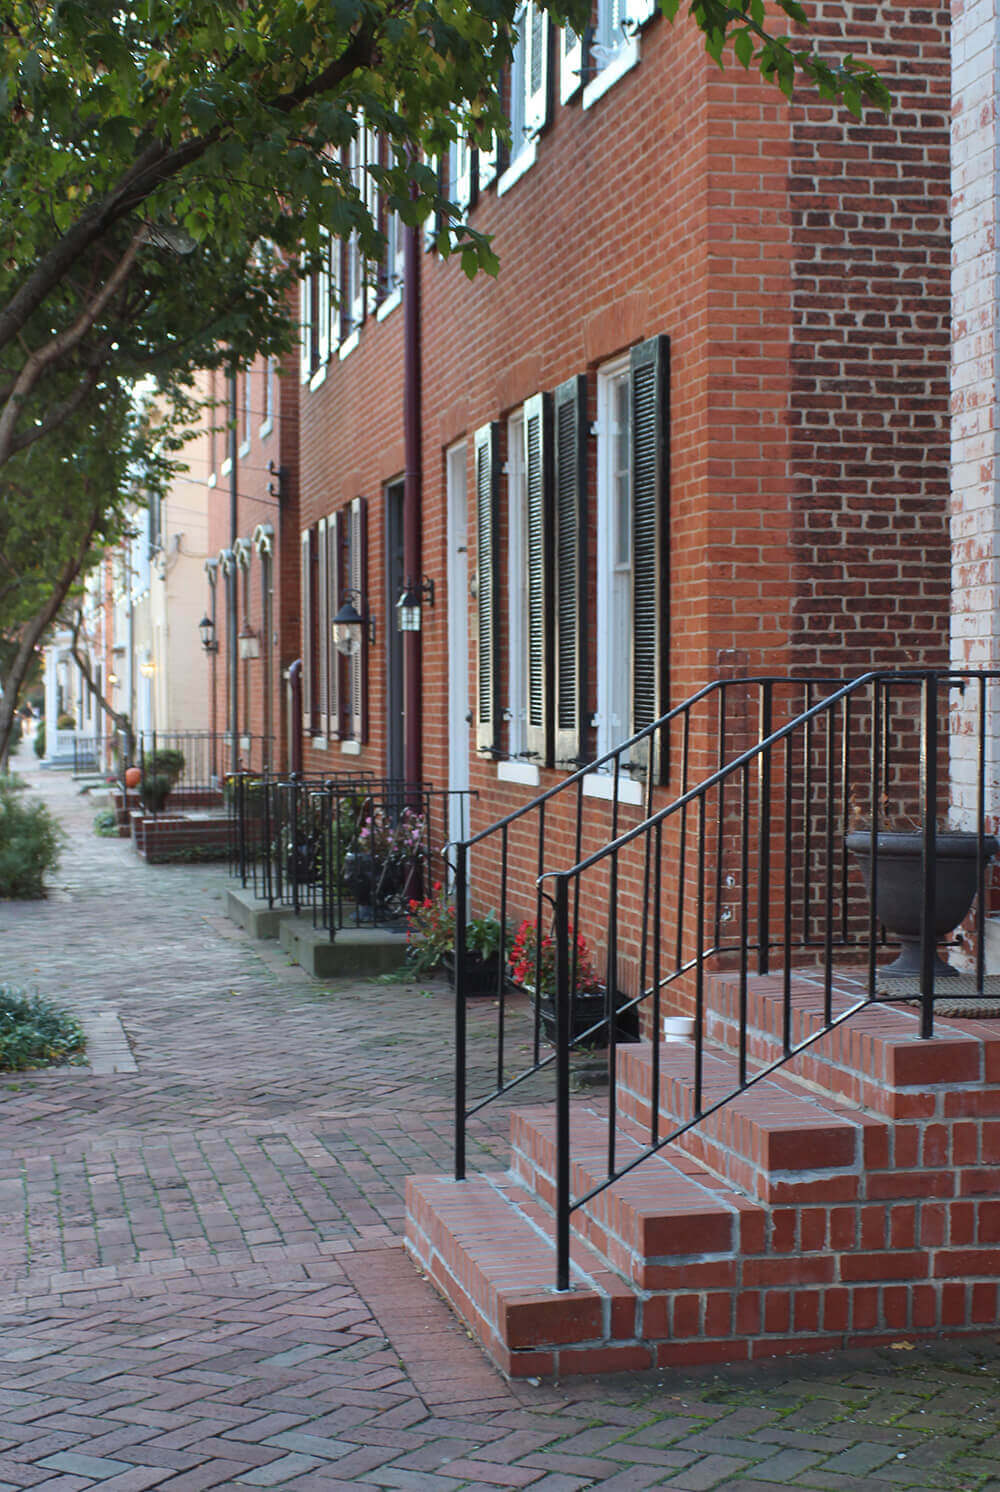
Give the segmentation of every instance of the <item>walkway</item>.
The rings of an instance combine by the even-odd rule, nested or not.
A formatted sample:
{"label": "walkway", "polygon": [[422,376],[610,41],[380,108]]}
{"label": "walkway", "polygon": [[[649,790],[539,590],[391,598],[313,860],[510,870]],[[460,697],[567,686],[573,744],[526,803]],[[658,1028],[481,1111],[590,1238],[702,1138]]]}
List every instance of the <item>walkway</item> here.
{"label": "walkway", "polygon": [[[197,1492],[211,1487],[376,1488],[632,1492],[649,1486],[755,1492],[776,1488],[1000,1490],[1000,1348],[996,1340],[851,1354],[747,1369],[508,1386],[402,1254],[402,1186],[408,1171],[447,1168],[450,1142],[450,1012],[447,991],[371,983],[317,983],[221,918],[222,871],[209,866],[146,867],[127,844],[92,835],[93,806],[66,777],[29,773],[62,816],[72,838],[55,891],[44,904],[0,904],[0,979],[39,990],[81,1013],[116,1012],[128,1036],[137,1072],[68,1071],[0,1078],[0,1489]],[[503,1153],[500,1115],[482,1145]]]}

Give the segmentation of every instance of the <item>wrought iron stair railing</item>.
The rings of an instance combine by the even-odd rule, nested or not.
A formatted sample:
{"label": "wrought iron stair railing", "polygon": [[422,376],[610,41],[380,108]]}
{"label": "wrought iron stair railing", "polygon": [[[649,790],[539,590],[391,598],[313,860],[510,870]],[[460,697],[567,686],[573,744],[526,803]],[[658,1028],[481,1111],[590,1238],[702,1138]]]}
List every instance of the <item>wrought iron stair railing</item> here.
{"label": "wrought iron stair railing", "polygon": [[[880,958],[889,941],[879,922],[879,849],[886,827],[898,819],[910,822],[920,850],[920,1031],[930,1038],[934,1022],[938,817],[945,808],[975,835],[976,922],[965,934],[979,993],[985,976],[987,721],[1000,674],[984,671],[871,672],[851,681],[763,678],[714,682],[594,765],[575,774],[522,808],[454,847],[456,914],[456,1058],[455,1175],[466,1175],[466,1133],[472,1116],[544,1069],[553,1068],[556,1111],[555,1233],[558,1289],[568,1288],[571,1215],[625,1174],[874,1001],[895,998],[882,990]],[[534,990],[540,994],[551,966],[555,1030],[551,1049],[542,1048],[541,999],[535,998],[532,1061],[512,1072],[508,1057],[506,987],[498,980],[495,1083],[490,1091],[468,1098],[463,937],[472,886],[479,905],[497,889],[502,933],[527,909],[535,921]],[[582,1195],[571,1196],[570,1078],[572,1052],[602,1033],[609,1046],[608,1174]],[[646,1145],[623,1164],[616,1155],[616,1049],[624,1016],[641,1011],[654,1038],[651,1118]],[[705,1103],[706,974],[728,967],[739,983],[736,1076],[731,1092]],[[666,990],[675,1004],[694,1014],[691,1048],[692,1117],[663,1131],[659,1113],[658,1040]],[[618,786],[638,742],[656,734],[675,775],[675,794],[658,809],[650,786],[638,821],[625,825]],[[769,1063],[751,1060],[748,1031],[750,976],[770,974],[782,982],[781,1052]],[[605,973],[603,1013],[587,1030],[577,1030],[581,931],[599,946]],[[822,1020],[804,1039],[793,1040],[793,980],[803,970],[822,987]],[[603,844],[587,853],[594,825],[585,825],[588,776],[603,769],[613,781]],[[846,849],[845,838],[854,818],[863,818],[870,859],[870,893]],[[837,973],[849,970],[861,981],[864,995],[841,1010],[834,998]],[[710,711],[714,714],[713,768],[704,771]]]}

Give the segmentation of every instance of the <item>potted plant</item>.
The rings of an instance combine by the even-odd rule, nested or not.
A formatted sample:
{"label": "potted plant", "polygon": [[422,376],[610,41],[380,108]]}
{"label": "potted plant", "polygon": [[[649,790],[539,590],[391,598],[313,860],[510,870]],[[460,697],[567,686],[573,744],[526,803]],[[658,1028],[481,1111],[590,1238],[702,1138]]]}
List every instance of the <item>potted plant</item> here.
{"label": "potted plant", "polygon": [[185,760],[182,751],[172,748],[165,748],[144,754],[142,760],[141,794],[144,808],[154,814],[161,812],[170,794],[184,770]]}
{"label": "potted plant", "polygon": [[[891,938],[902,944],[896,960],[878,971],[881,978],[919,978],[921,973],[920,944],[923,895],[923,831],[918,821],[905,814],[892,815],[884,798],[876,835],[875,913]],[[977,892],[979,836],[974,832],[949,829],[945,823],[939,823],[935,834],[935,941],[944,938],[965,920]],[[851,818],[854,826],[845,838],[846,847],[856,858],[869,896],[872,891],[871,823],[856,809]],[[934,968],[935,978],[957,977],[958,971],[937,955]],[[1000,848],[996,837],[988,835],[983,838],[983,859],[988,862]]]}
{"label": "potted plant", "polygon": [[407,806],[394,821],[382,806],[374,806],[364,817],[359,818],[351,846],[342,858],[341,883],[358,903],[359,908],[401,910],[400,902],[419,889],[425,850],[425,821],[423,816]]}
{"label": "potted plant", "polygon": [[[549,1040],[554,1040],[556,1033],[556,940],[548,933],[539,934],[536,921],[527,919],[520,924],[511,949],[509,964],[512,981],[527,991],[537,1003],[544,1032]],[[604,1017],[606,1012],[606,989],[598,979],[589,947],[582,934],[575,933],[575,976],[571,993],[571,1035],[574,1041]],[[603,1044],[607,1039],[606,1028],[591,1039],[594,1045]]]}

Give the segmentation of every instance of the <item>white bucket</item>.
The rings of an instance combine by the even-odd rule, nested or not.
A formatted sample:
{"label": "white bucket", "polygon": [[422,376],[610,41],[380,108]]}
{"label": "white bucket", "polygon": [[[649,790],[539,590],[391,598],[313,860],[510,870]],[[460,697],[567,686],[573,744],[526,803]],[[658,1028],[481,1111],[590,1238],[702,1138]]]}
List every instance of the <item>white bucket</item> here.
{"label": "white bucket", "polygon": [[695,1033],[695,1022],[693,1018],[676,1016],[664,1016],[663,1021],[663,1041],[668,1042],[675,1042],[693,1040]]}

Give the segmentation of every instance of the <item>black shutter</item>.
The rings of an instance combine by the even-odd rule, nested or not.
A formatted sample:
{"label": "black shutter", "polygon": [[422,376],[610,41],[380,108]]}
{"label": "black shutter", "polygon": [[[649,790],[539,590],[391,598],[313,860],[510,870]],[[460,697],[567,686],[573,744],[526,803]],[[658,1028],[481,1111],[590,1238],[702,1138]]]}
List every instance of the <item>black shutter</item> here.
{"label": "black shutter", "polygon": [[[633,731],[638,731],[658,720],[667,710],[668,686],[669,591],[668,579],[669,513],[669,338],[659,335],[631,350],[631,481],[633,522]],[[667,754],[659,742],[653,742],[653,772],[655,780],[664,780]],[[633,761],[649,766],[650,753],[648,740],[633,752]]]}
{"label": "black shutter", "polygon": [[328,656],[328,732],[331,738],[339,738],[341,734],[341,713],[340,666],[341,656],[333,643],[332,632],[333,618],[337,615],[340,605],[341,583],[339,562],[340,548],[338,543],[339,523],[339,514],[330,514],[327,520],[326,530],[327,544],[328,616],[329,633],[327,645]]}
{"label": "black shutter", "polygon": [[499,589],[499,499],[498,426],[494,423],[481,428],[475,435],[475,468],[478,608],[477,673],[477,750],[494,755],[498,749],[500,712],[498,655]]}
{"label": "black shutter", "polygon": [[317,687],[318,727],[321,734],[325,737],[332,728],[329,699],[330,654],[330,622],[332,614],[329,610],[330,591],[328,571],[329,549],[327,531],[327,519],[319,519],[317,527]]}
{"label": "black shutter", "polygon": [[551,657],[553,629],[551,600],[552,508],[551,396],[540,394],[525,402],[523,415],[524,464],[527,496],[527,659],[527,710],[525,744],[527,755],[541,763],[549,764],[552,760]]}
{"label": "black shutter", "polygon": [[586,673],[586,503],[587,481],[586,422],[586,381],[582,374],[557,387],[554,397],[555,519],[554,529],[555,721],[554,755],[556,766],[578,767],[583,755]]}
{"label": "black shutter", "polygon": [[357,591],[356,604],[363,620],[360,650],[353,660],[355,667],[352,692],[352,726],[355,739],[362,743],[367,741],[369,711],[368,707],[369,685],[368,570],[367,499],[359,496],[351,503],[351,586]]}

